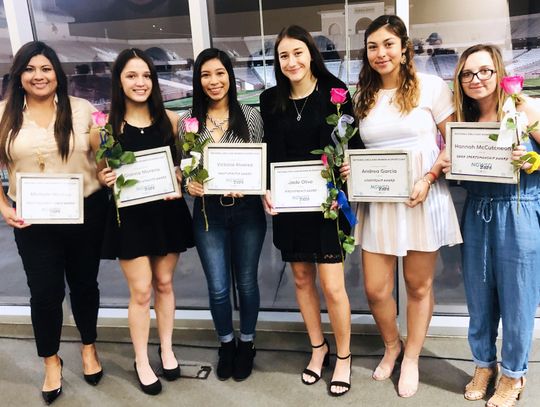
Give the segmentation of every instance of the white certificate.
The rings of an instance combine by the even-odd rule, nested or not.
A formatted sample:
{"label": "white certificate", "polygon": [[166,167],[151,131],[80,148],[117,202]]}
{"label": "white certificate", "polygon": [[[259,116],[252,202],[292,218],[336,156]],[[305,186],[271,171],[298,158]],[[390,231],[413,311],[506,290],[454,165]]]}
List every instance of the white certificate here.
{"label": "white certificate", "polygon": [[517,184],[517,174],[512,163],[512,147],[498,147],[496,141],[489,139],[490,134],[499,134],[500,123],[492,122],[471,123],[467,122],[455,122],[446,124],[446,136],[447,150],[452,164],[450,172],[446,174],[446,179],[459,180],[480,181],[484,182]]}
{"label": "white certificate", "polygon": [[204,150],[204,165],[208,172],[210,179],[204,183],[204,188],[205,194],[224,194],[232,192],[239,192],[245,195],[265,195],[266,187],[266,143],[209,143]]}
{"label": "white certificate", "polygon": [[[176,177],[174,165],[169,146],[161,147],[135,152],[136,160],[133,164],[126,164],[114,170],[117,176],[123,175],[126,180],[131,179],[137,180],[136,184],[132,186],[122,188],[119,202],[117,202],[118,207],[123,207],[130,206],[152,201],[160,200],[169,195],[180,194]],[[118,192],[115,185],[115,193]]]}
{"label": "white certificate", "polygon": [[406,150],[389,150],[359,149],[359,150],[346,150],[346,160],[350,163],[351,173],[348,182],[348,193],[349,201],[366,202],[404,202],[409,200],[412,187],[412,180],[410,152]]}
{"label": "white certificate", "polygon": [[326,201],[328,194],[326,180],[322,177],[321,172],[325,168],[321,161],[304,161],[271,163],[271,184],[272,202],[276,212],[311,212],[322,211],[321,204]]}
{"label": "white certificate", "polygon": [[16,173],[16,180],[17,184],[16,205],[17,216],[32,224],[80,224],[84,222],[83,174],[22,173]]}

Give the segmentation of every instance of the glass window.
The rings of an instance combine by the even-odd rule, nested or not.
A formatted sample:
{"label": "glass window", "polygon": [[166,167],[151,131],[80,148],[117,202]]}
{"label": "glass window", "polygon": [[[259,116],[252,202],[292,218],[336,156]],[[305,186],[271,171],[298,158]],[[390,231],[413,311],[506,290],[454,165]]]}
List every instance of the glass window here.
{"label": "glass window", "polygon": [[[440,76],[450,84],[459,56],[463,50],[474,44],[483,43],[496,44],[502,50],[507,69],[510,73],[523,75],[525,79],[525,91],[533,95],[540,96],[540,6],[539,2],[496,0],[481,0],[474,2],[459,0],[451,2],[440,0],[410,0],[410,33],[415,49],[415,60],[418,70]],[[465,296],[462,281],[460,247],[442,248],[435,281],[436,313],[466,313]],[[465,191],[460,187],[456,186],[451,188],[458,215],[460,217],[465,197]]]}
{"label": "glass window", "polygon": [[[0,273],[2,276],[2,284],[0,284],[0,304],[13,305],[25,305],[29,303],[28,298],[28,291],[25,280],[22,264],[15,245],[12,228],[7,225],[2,219],[0,222],[0,246],[2,255],[0,259]],[[3,99],[5,92],[13,55],[12,54],[11,43],[7,26],[3,2],[0,2],[0,75],[2,75],[2,86],[0,92],[0,98]],[[0,179],[5,192],[7,192],[7,170],[0,167]]]}
{"label": "glass window", "polygon": [[[253,69],[258,77],[265,78],[268,87],[275,85],[273,66],[274,41],[277,35],[284,26],[295,24],[302,26],[312,34],[330,72],[352,86],[357,82],[358,70],[359,43],[357,36],[363,36],[363,31],[369,22],[381,14],[394,12],[394,1],[374,3],[360,2],[349,3],[347,11],[343,0],[298,1],[293,3],[282,0],[264,0],[263,5],[264,37],[264,48],[262,40],[250,42],[250,49]],[[260,270],[272,285],[261,291],[262,303],[285,309],[297,308],[292,273],[289,266],[281,261],[280,252],[271,247],[271,261],[265,261],[262,267],[269,270]],[[346,284],[353,312],[370,312],[364,293],[361,265],[361,252],[358,248],[345,262]],[[247,13],[251,11],[256,19],[255,12],[246,4],[242,10],[237,7],[236,12]],[[347,63],[347,41],[350,41],[350,64]],[[348,28],[346,24],[346,10],[348,18]],[[271,239],[271,235],[267,235],[267,241]],[[324,298],[320,300],[324,305]]]}
{"label": "glass window", "polygon": [[161,89],[168,107],[174,109],[182,106],[182,99],[190,95],[191,87],[189,72],[193,57],[190,22],[188,8],[188,0],[111,0],[90,1],[80,0],[33,0],[31,3],[38,39],[46,42],[58,52],[69,77],[71,95],[89,99],[99,110],[107,110],[110,97],[110,66],[120,51],[126,48],[140,48],[151,56],[158,69]]}

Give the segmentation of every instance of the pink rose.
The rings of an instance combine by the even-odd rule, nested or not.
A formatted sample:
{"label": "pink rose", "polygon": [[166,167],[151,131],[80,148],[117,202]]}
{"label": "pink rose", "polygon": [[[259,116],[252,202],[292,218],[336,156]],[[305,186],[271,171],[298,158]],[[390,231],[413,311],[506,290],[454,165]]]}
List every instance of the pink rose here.
{"label": "pink rose", "polygon": [[105,112],[95,111],[97,112],[93,112],[92,115],[93,120],[96,125],[102,127],[106,125],[108,119],[107,114],[103,113]]}
{"label": "pink rose", "polygon": [[506,94],[510,95],[514,95],[518,94],[522,91],[524,80],[523,76],[516,75],[518,76],[511,76],[503,77],[500,83],[500,85],[503,89]]}
{"label": "pink rose", "polygon": [[347,96],[348,90],[339,88],[333,88],[330,90],[331,98],[331,103],[335,105],[339,104],[343,104],[347,99]]}
{"label": "pink rose", "polygon": [[184,120],[185,131],[188,133],[197,133],[199,128],[199,123],[197,119],[198,118],[193,117]]}
{"label": "pink rose", "polygon": [[326,155],[324,154],[322,154],[321,157],[321,159],[325,167],[328,167],[328,160]]}

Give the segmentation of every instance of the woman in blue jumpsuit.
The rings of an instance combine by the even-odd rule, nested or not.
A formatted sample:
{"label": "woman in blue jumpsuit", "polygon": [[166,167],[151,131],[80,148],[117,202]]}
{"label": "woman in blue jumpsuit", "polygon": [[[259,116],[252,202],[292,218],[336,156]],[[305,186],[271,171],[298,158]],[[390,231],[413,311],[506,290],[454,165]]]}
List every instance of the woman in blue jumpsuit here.
{"label": "woman in blue jumpsuit", "polygon": [[[463,246],[463,275],[470,320],[468,337],[476,368],[474,376],[465,389],[464,395],[467,400],[478,400],[484,398],[490,384],[495,382],[498,372],[496,343],[499,321],[502,320],[501,377],[497,384],[495,394],[489,399],[487,406],[510,406],[520,395],[524,387],[536,311],[540,298],[540,274],[538,270],[540,259],[540,175],[538,170],[528,174],[529,164],[524,164],[520,170],[520,180],[518,185],[480,182],[466,182],[467,197],[462,218]],[[489,45],[476,45],[464,51],[458,63],[454,79],[456,114],[457,121],[488,122],[501,121],[504,93],[499,84],[501,79],[506,75],[500,52],[496,47]],[[514,148],[513,159],[519,159],[527,150],[540,152],[540,130],[531,133],[530,141]],[[540,106],[532,99],[525,97],[516,109],[526,113],[530,124],[540,119]]]}

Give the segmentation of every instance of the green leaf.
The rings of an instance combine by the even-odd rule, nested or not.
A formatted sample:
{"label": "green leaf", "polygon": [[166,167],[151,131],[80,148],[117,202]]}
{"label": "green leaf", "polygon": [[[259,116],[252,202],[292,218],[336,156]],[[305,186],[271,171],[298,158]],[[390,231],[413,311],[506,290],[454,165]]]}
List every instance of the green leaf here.
{"label": "green leaf", "polygon": [[136,161],[136,157],[134,153],[135,152],[128,151],[124,151],[120,157],[120,162],[121,160],[122,164],[131,164],[135,162]]}
{"label": "green leaf", "polygon": [[108,161],[109,168],[110,167],[114,169],[116,169],[120,167],[121,165],[121,163],[119,159],[110,158],[106,161]]}
{"label": "green leaf", "polygon": [[331,191],[330,192],[329,194],[332,199],[334,199],[338,196],[339,192],[338,189],[334,188],[333,188],[329,190]]}
{"label": "green leaf", "polygon": [[183,143],[182,147],[183,151],[187,152],[188,151],[190,150],[190,144],[186,142],[184,143]]}
{"label": "green leaf", "polygon": [[329,155],[328,157],[327,155],[328,164],[330,168],[334,168],[335,164],[334,157],[333,155]]}
{"label": "green leaf", "polygon": [[537,121],[532,124],[528,126],[527,125],[526,132],[529,133],[536,131],[538,127],[539,123],[539,121]]}
{"label": "green leaf", "polygon": [[337,211],[333,210],[331,210],[330,209],[329,214],[330,219],[335,220],[338,218],[338,214]]}
{"label": "green leaf", "polygon": [[[328,145],[324,147],[324,153],[328,156],[334,155],[333,154],[335,150],[333,146],[329,145]],[[329,156],[328,158],[330,158]]]}
{"label": "green leaf", "polygon": [[121,189],[125,182],[125,179],[123,174],[121,174],[116,180],[116,186]]}
{"label": "green leaf", "polygon": [[342,246],[344,251],[348,254],[354,253],[353,252],[355,247],[353,243],[352,245],[348,243],[343,243],[343,245]]}
{"label": "green leaf", "polygon": [[106,140],[104,144],[104,146],[108,148],[112,148],[114,146],[115,142],[114,137],[113,137],[109,135]]}
{"label": "green leaf", "polygon": [[335,161],[335,165],[338,167],[342,167],[340,166],[344,163],[343,162],[342,158],[338,156]]}
{"label": "green leaf", "polygon": [[118,143],[116,143],[110,150],[110,156],[111,158],[120,159],[121,156],[123,151],[122,148],[122,146]]}
{"label": "green leaf", "polygon": [[324,154],[324,150],[320,149],[315,149],[317,150],[313,150],[310,152],[311,154],[320,155]]}
{"label": "green leaf", "polygon": [[337,114],[333,114],[326,117],[326,123],[333,126],[336,126],[338,122],[339,118]]}
{"label": "green leaf", "polygon": [[331,180],[331,175],[329,171],[325,169],[321,171],[321,175],[324,179],[329,180]]}
{"label": "green leaf", "polygon": [[129,179],[125,180],[125,181],[123,185],[123,189],[125,187],[131,187],[137,184],[138,182],[138,180],[134,179]]}
{"label": "green leaf", "polygon": [[195,135],[192,133],[187,133],[184,138],[184,140],[190,143],[193,143],[195,140]]}
{"label": "green leaf", "polygon": [[106,150],[102,147],[101,147],[97,150],[96,155],[96,162],[98,162],[98,163],[102,160]]}
{"label": "green leaf", "polygon": [[499,134],[491,134],[488,136],[490,140],[497,141],[499,136],[497,135]]}

